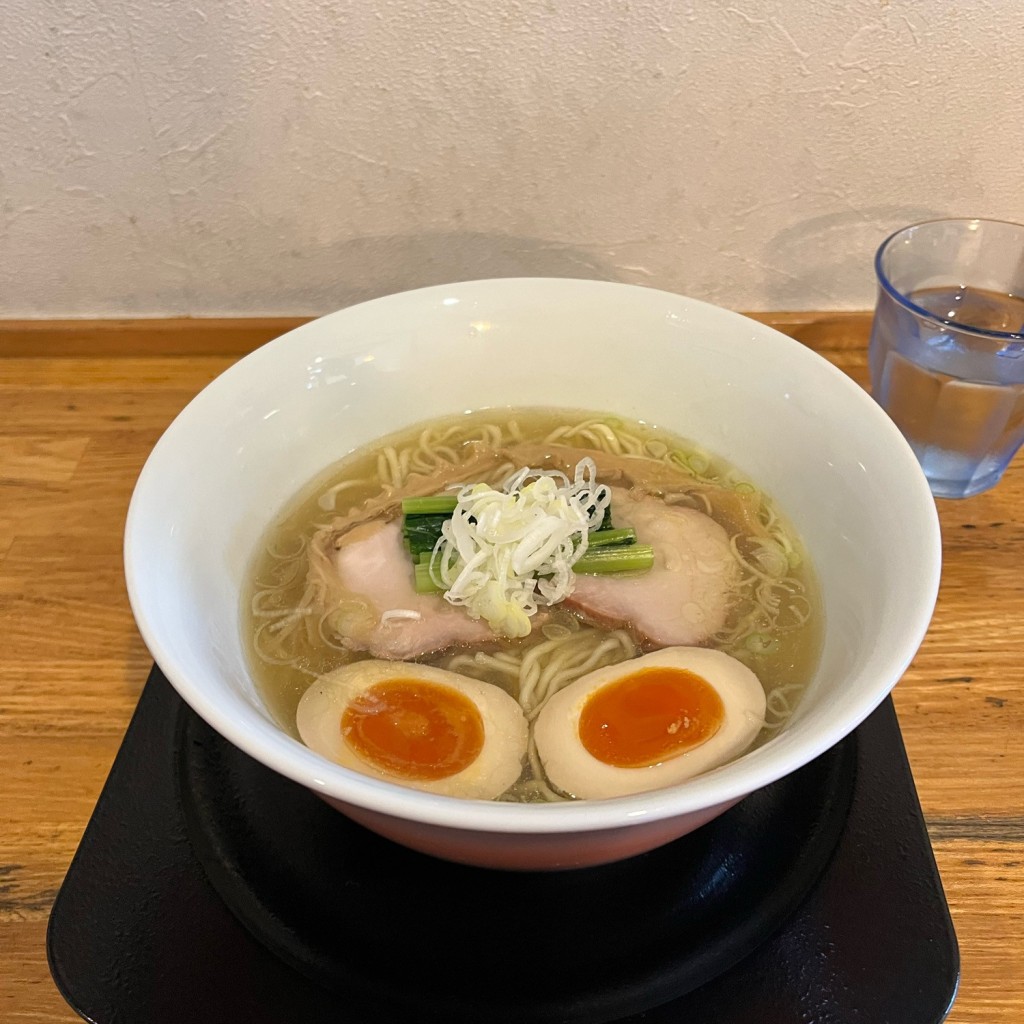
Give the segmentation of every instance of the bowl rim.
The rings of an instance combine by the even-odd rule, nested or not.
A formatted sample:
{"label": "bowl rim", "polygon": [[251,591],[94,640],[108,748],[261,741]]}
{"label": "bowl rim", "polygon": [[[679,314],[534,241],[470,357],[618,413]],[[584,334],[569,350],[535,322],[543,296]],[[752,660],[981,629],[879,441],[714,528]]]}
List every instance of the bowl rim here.
{"label": "bowl rim", "polygon": [[[937,596],[941,569],[941,534],[934,500],[918,461],[897,427],[864,389],[818,353],[762,322],[705,301],[647,286],[579,278],[512,277],[471,280],[407,290],[357,303],[302,324],[242,357],[198,393],[171,422],[150,453],[137,480],[129,505],[124,534],[124,565],[129,601],[143,640],[162,672],[189,706],[228,741],[273,770],[323,796],[378,814],[424,825],[490,833],[543,834],[592,832],[671,818],[728,805],[802,767],[843,739],[882,703],[912,661],[928,629]],[[280,729],[234,692],[231,713],[190,677],[142,601],[138,582],[143,568],[136,556],[147,491],[183,423],[254,367],[285,349],[297,334],[322,331],[354,311],[390,302],[398,298],[427,300],[442,293],[520,288],[578,288],[638,293],[696,308],[756,333],[764,342],[831,377],[889,439],[907,485],[907,498],[916,509],[931,556],[916,579],[917,599],[902,634],[906,641],[888,657],[888,670],[875,686],[865,688],[846,716],[780,753],[767,744],[727,764],[674,787],[618,797],[537,805],[440,796],[376,779],[325,760]]]}

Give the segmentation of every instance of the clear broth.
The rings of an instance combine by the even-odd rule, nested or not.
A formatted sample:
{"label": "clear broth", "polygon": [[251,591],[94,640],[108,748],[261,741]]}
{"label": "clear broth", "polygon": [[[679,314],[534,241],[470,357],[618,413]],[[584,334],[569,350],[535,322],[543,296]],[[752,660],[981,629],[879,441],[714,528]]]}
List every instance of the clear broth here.
{"label": "clear broth", "polygon": [[[685,495],[690,487],[710,496],[694,502],[734,534],[736,529],[714,500],[715,487],[723,497],[739,494],[756,512],[765,536],[737,536],[737,549],[745,559],[760,568],[758,549],[769,536],[776,570],[786,560],[778,585],[767,591],[769,602],[776,600],[781,608],[770,630],[757,618],[759,606],[742,589],[752,592],[753,575],[747,570],[725,631],[709,644],[742,660],[759,676],[769,701],[768,722],[757,742],[763,742],[785,723],[820,656],[823,621],[819,590],[814,572],[798,537],[770,500],[742,472],[696,445],[661,429],[598,413],[559,409],[486,410],[417,424],[355,452],[320,475],[298,493],[266,531],[250,569],[242,606],[247,652],[257,689],[280,726],[298,739],[294,716],[301,696],[317,676],[370,655],[341,650],[300,628],[284,646],[276,644],[269,660],[259,631],[299,603],[306,588],[303,551],[319,528],[380,495],[387,482],[403,472],[424,447],[461,455],[465,445],[490,439],[498,444],[551,444],[551,434],[575,431],[572,447],[625,452],[637,449],[668,466],[674,493]],[[569,610],[554,608],[546,627],[519,641],[496,638],[486,646],[489,653],[521,656],[556,630],[579,630],[581,623]],[[517,696],[507,674],[470,662],[454,649],[415,659],[420,662],[461,671],[500,685]]]}

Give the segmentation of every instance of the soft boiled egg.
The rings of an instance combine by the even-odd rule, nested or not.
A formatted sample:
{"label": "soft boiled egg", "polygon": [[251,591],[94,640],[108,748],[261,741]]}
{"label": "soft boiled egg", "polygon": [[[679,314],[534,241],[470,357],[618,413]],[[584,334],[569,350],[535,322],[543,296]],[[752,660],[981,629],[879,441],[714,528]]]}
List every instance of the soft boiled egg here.
{"label": "soft boiled egg", "polygon": [[372,777],[439,794],[469,798],[494,799],[520,778],[528,740],[528,728],[523,712],[515,700],[499,687],[437,668],[393,661],[368,660],[350,664],[319,678],[304,694],[297,707],[296,724],[303,742],[323,757]]}
{"label": "soft boiled egg", "polygon": [[669,647],[629,661],[591,672],[550,697],[534,724],[534,742],[550,783],[576,798],[610,798],[673,785],[729,761],[748,748],[764,725],[766,701],[764,690],[756,675],[742,663],[721,652],[704,648]]}

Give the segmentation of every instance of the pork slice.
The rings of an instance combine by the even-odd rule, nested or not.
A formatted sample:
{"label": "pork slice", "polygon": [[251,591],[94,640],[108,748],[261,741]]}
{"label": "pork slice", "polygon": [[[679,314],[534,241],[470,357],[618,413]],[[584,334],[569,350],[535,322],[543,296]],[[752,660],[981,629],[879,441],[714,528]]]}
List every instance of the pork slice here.
{"label": "pork slice", "polygon": [[344,589],[369,601],[378,615],[354,626],[343,639],[353,649],[367,651],[377,658],[406,660],[455,645],[493,640],[494,636],[486,622],[472,619],[464,610],[451,605],[438,594],[419,594],[414,589],[412,564],[404,545],[399,521],[374,520],[355,527],[336,539],[333,557],[334,568]]}
{"label": "pork slice", "polygon": [[653,545],[655,562],[651,571],[637,576],[577,575],[574,590],[565,603],[586,618],[601,625],[630,625],[639,636],[658,646],[689,646],[701,644],[723,627],[729,610],[731,590],[738,578],[739,570],[725,529],[704,513],[697,510],[671,506],[653,497],[634,498],[627,490],[612,488],[612,510],[615,527],[634,527],[639,542]]}

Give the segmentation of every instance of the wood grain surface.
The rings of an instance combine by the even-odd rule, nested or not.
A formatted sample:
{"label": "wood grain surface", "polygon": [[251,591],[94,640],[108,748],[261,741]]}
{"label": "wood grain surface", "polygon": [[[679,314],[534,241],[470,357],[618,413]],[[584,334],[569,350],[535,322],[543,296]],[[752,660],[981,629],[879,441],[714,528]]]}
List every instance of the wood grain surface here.
{"label": "wood grain surface", "polygon": [[[50,980],[44,947],[47,916],[146,679],[151,660],[134,626],[123,583],[121,549],[123,522],[136,475],[163,429],[191,398],[242,353],[302,321],[299,320],[0,323],[0,941],[0,1020],[7,1022],[77,1021]],[[893,695],[961,946],[962,984],[950,1022],[1024,1022],[1024,460],[1019,458],[996,489],[969,500],[939,502],[945,562],[935,617],[921,650]],[[818,350],[860,383],[866,386],[866,314],[755,314]]]}

